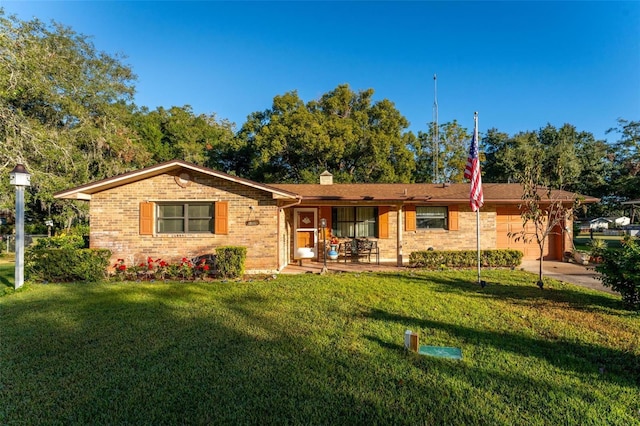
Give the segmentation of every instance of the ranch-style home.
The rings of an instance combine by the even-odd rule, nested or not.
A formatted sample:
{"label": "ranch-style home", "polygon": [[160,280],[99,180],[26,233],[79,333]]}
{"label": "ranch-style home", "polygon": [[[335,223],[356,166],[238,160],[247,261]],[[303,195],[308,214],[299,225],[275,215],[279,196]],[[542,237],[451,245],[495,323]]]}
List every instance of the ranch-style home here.
{"label": "ranch-style home", "polygon": [[[113,263],[120,258],[133,265],[149,257],[172,261],[215,253],[216,246],[247,246],[246,272],[278,272],[292,262],[322,260],[325,239],[328,244],[332,236],[339,240],[337,262],[357,260],[349,257],[349,248],[354,240],[364,240],[374,245],[374,256],[366,260],[402,265],[408,261],[411,252],[425,250],[474,250],[476,246],[476,213],[469,208],[469,184],[335,184],[330,173],[322,173],[317,184],[264,184],[230,175],[183,161],[174,160],[56,193],[56,199],[88,200],[90,208],[90,247],[111,249]],[[480,214],[480,243],[482,249],[512,248],[523,251],[525,259],[538,258],[538,246],[534,243],[528,244],[509,237],[510,233],[522,230],[523,225],[518,208],[523,190],[519,184],[498,184],[484,183],[484,204]],[[545,249],[545,259],[562,259],[564,251],[571,251],[572,223],[568,222],[551,235]],[[571,207],[577,195],[566,191],[553,191],[553,200],[561,200]],[[582,197],[583,203],[598,202],[596,198]]]}

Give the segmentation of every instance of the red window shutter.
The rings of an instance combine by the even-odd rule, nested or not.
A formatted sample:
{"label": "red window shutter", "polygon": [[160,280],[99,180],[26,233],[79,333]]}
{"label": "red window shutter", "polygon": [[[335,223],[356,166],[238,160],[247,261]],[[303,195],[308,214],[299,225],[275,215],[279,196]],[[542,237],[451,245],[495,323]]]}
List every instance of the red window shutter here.
{"label": "red window shutter", "polygon": [[216,202],[214,206],[215,216],[214,220],[215,222],[214,233],[224,235],[228,234],[228,202]]}
{"label": "red window shutter", "polygon": [[153,235],[154,211],[154,203],[150,202],[141,202],[139,210],[139,235]]}
{"label": "red window shutter", "polygon": [[389,238],[389,219],[388,221],[389,213],[389,206],[379,206],[378,209],[378,238]]}
{"label": "red window shutter", "polygon": [[458,223],[458,214],[459,210],[457,205],[452,205],[448,207],[448,229],[452,231],[457,231],[459,230]]}
{"label": "red window shutter", "polygon": [[416,209],[415,205],[404,205],[405,215],[405,231],[416,231]]}

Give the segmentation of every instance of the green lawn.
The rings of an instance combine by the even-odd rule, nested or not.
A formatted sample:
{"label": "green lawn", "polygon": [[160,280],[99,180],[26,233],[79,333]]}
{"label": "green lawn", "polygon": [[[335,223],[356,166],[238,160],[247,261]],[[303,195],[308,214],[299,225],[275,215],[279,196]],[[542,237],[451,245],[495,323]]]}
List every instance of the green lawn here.
{"label": "green lawn", "polygon": [[[475,271],[444,271],[421,273],[299,275],[237,282],[181,283],[121,283],[45,285],[27,284],[23,289],[0,296],[0,424],[369,424],[640,425],[640,315],[622,309],[619,297],[552,281],[542,291],[535,286],[535,276],[521,271],[489,270],[482,272],[489,284],[484,290],[475,284]],[[432,358],[406,352],[403,348],[404,331],[408,329],[419,332],[422,344],[461,347],[463,361]]]}
{"label": "green lawn", "polygon": [[15,281],[14,282],[15,274],[15,259],[13,254],[10,255],[6,254],[0,254],[0,296],[4,293],[5,289],[13,288]]}
{"label": "green lawn", "polygon": [[[616,249],[620,249],[622,246],[622,241],[623,237],[619,236],[607,236],[600,233],[594,233],[594,239],[600,239],[606,241],[608,248]],[[589,244],[591,240],[590,236],[587,232],[587,234],[581,234],[574,238],[574,244],[576,249],[582,251],[590,251],[591,249]]]}

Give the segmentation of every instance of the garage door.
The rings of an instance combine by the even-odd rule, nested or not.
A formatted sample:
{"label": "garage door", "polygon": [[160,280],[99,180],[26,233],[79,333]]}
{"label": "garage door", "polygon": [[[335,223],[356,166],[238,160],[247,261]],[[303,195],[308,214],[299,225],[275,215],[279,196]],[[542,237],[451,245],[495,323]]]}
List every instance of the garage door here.
{"label": "garage door", "polygon": [[[497,215],[496,220],[496,240],[498,249],[513,249],[522,251],[524,254],[524,259],[530,260],[539,258],[539,249],[538,244],[534,240],[528,243],[522,241],[522,237],[516,242],[517,235],[509,237],[510,232],[516,234],[523,230],[523,222],[519,210],[516,206],[506,206],[502,207],[497,207],[496,211]],[[544,255],[545,259],[551,259],[550,253],[555,253],[554,247],[549,247],[555,244],[555,238],[550,238],[551,244],[545,244]],[[534,237],[534,226],[528,223],[526,228],[527,238]]]}

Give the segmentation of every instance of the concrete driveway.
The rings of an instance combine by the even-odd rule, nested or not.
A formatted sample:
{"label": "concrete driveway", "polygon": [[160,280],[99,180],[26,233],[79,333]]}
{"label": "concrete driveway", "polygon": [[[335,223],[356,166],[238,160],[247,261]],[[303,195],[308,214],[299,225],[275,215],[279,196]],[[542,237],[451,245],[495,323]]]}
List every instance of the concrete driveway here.
{"label": "concrete driveway", "polygon": [[[573,263],[554,261],[543,261],[543,275],[546,277],[592,289],[614,294],[620,294],[607,287],[603,286],[601,281],[597,279],[600,274],[595,271],[593,265],[587,265],[585,266]],[[539,261],[535,260],[524,260],[520,266],[523,270],[537,274],[539,271]]]}

